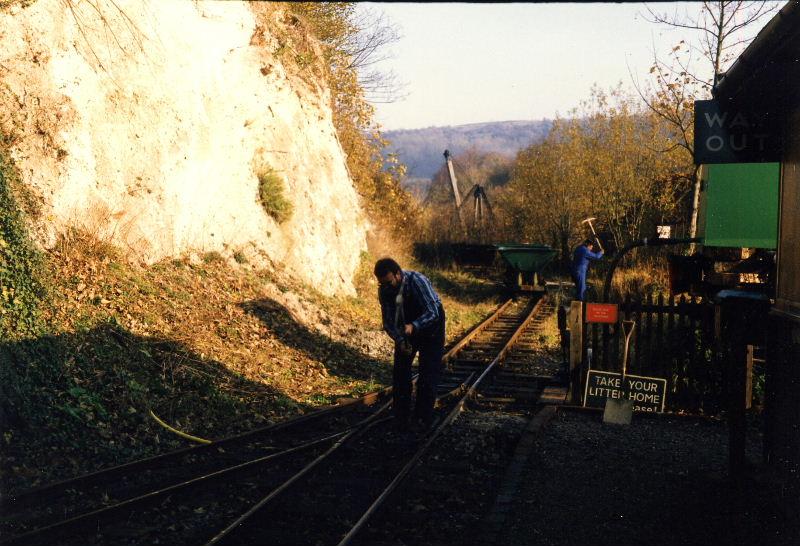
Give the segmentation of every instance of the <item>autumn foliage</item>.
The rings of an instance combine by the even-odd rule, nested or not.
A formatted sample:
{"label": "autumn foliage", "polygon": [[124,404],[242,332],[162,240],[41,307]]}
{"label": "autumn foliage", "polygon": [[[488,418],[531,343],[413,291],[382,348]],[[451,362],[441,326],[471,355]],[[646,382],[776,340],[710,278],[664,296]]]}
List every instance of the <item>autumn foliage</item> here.
{"label": "autumn foliage", "polygon": [[648,110],[642,103],[618,88],[607,91],[594,87],[590,98],[570,113],[570,117],[556,119],[546,140],[519,151],[508,188],[499,204],[502,231],[508,239],[549,244],[560,250],[566,260],[573,246],[590,232],[580,221],[588,217],[597,217],[596,229],[604,231],[617,247],[655,232],[655,225],[665,222],[678,222],[685,218],[690,195],[693,166],[676,147],[673,135],[661,119]]}
{"label": "autumn foliage", "polygon": [[392,39],[389,28],[380,26],[381,22],[364,17],[353,2],[287,2],[287,8],[305,23],[313,35],[323,44],[324,54],[325,78],[330,89],[335,127],[342,147],[346,154],[348,169],[371,221],[379,226],[390,229],[398,236],[410,235],[416,232],[416,204],[411,197],[399,184],[405,173],[405,168],[392,154],[385,160],[380,152],[388,145],[374,119],[374,108],[367,98],[368,91],[380,88],[380,75],[364,69],[369,65],[371,56]]}

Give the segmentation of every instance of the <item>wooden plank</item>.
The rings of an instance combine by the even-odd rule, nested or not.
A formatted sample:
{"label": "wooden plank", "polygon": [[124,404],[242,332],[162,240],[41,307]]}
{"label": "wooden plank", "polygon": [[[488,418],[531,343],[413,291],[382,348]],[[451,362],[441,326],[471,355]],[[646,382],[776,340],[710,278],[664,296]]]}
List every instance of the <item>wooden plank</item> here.
{"label": "wooden plank", "polygon": [[579,301],[572,301],[570,305],[570,310],[568,316],[568,327],[570,331],[570,390],[572,394],[571,399],[574,403],[579,403],[580,391],[580,382],[583,360],[583,304]]}
{"label": "wooden plank", "polygon": [[683,295],[676,300],[676,318],[675,327],[677,331],[676,356],[675,377],[676,399],[681,400],[685,393],[685,386],[684,382],[686,377],[685,368],[686,364],[685,315],[685,296]]}
{"label": "wooden plank", "polygon": [[599,362],[603,357],[602,353],[602,349],[600,345],[600,341],[599,334],[601,326],[597,324],[591,324],[591,337],[592,359],[592,364],[594,367],[595,362]]}
{"label": "wooden plank", "polygon": [[746,350],[746,376],[745,399],[745,409],[751,409],[752,405],[753,372],[754,354],[754,345],[747,345]]}
{"label": "wooden plank", "polygon": [[[641,316],[641,306],[640,302],[634,302],[631,315],[636,324],[632,335],[629,350],[633,352],[628,357],[629,367],[629,373],[640,375],[641,363],[641,333],[642,323]],[[621,341],[624,342],[624,333],[621,333]]]}
{"label": "wooden plank", "polygon": [[[643,373],[639,375],[651,376],[656,376],[658,370],[655,365],[653,350],[654,345],[653,318],[653,313],[649,310],[646,314],[646,332],[645,330],[647,349],[645,355],[645,361]],[[653,303],[652,296],[648,295],[646,303],[651,304]]]}
{"label": "wooden plank", "polygon": [[671,294],[669,300],[669,307],[667,317],[667,330],[671,347],[669,352],[670,356],[668,360],[668,368],[669,372],[667,376],[667,389],[670,396],[674,395],[676,390],[675,377],[675,350],[676,338],[674,328],[674,322],[675,300],[674,295]]}
{"label": "wooden plank", "polygon": [[664,346],[664,338],[665,334],[664,329],[664,317],[665,313],[664,304],[664,299],[663,294],[659,294],[658,301],[659,311],[657,315],[656,336],[656,351],[655,355],[656,361],[656,368],[659,373],[659,377],[668,377],[665,369]]}
{"label": "wooden plank", "polygon": [[686,310],[688,329],[688,334],[686,337],[688,344],[687,373],[687,384],[689,392],[696,396],[701,390],[698,374],[700,369],[697,362],[696,321],[696,317],[694,313],[695,301],[695,296],[691,296]]}
{"label": "wooden plank", "polygon": [[548,386],[543,389],[540,399],[540,403],[550,405],[560,405],[566,403],[568,394],[568,390],[564,387],[558,386]]}

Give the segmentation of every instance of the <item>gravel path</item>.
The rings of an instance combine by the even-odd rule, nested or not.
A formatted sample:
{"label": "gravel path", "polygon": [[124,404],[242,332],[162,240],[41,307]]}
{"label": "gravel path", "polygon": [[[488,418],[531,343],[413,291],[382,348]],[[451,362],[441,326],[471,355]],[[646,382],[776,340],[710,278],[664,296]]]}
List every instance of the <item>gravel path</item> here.
{"label": "gravel path", "polygon": [[[673,417],[638,418],[628,427],[603,425],[600,414],[560,412],[542,432],[524,470],[515,502],[503,525],[494,532],[493,544],[536,545],[655,545],[714,544],[781,545],[798,544],[796,535],[788,536],[787,525],[771,511],[759,484],[751,480],[738,490],[725,479],[727,460],[727,435],[725,422]],[[748,460],[758,461],[760,440],[751,427]]]}

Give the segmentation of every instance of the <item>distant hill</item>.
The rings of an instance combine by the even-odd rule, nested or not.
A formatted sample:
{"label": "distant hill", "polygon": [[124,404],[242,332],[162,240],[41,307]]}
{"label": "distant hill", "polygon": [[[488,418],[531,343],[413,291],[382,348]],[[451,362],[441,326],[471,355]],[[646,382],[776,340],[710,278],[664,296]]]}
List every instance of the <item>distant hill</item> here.
{"label": "distant hill", "polygon": [[502,153],[514,157],[519,150],[544,139],[553,122],[544,119],[535,121],[511,121],[491,122],[454,126],[434,127],[406,130],[385,131],[383,135],[391,142],[385,153],[397,153],[401,162],[408,166],[408,178],[414,182],[415,190],[420,191],[420,179],[430,180],[444,162],[443,153],[446,148],[454,154],[462,153],[471,147],[481,151]]}

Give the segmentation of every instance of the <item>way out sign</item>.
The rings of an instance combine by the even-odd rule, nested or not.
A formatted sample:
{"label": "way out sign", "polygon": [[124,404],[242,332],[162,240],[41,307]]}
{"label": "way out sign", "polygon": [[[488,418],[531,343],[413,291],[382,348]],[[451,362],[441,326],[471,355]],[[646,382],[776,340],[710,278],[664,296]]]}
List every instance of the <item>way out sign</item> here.
{"label": "way out sign", "polygon": [[[628,387],[627,397],[633,401],[633,407],[635,411],[663,413],[665,405],[666,379],[631,375],[626,375],[625,380]],[[583,407],[603,408],[607,398],[618,399],[623,398],[622,378],[620,373],[590,370],[587,377]]]}
{"label": "way out sign", "polygon": [[775,127],[774,117],[747,111],[730,105],[723,108],[717,100],[704,100],[694,102],[695,117],[694,122],[694,163],[699,164],[775,162],[780,161],[780,146],[779,132]]}
{"label": "way out sign", "polygon": [[617,304],[609,304],[587,303],[586,306],[586,323],[616,323],[618,320],[618,308]]}

